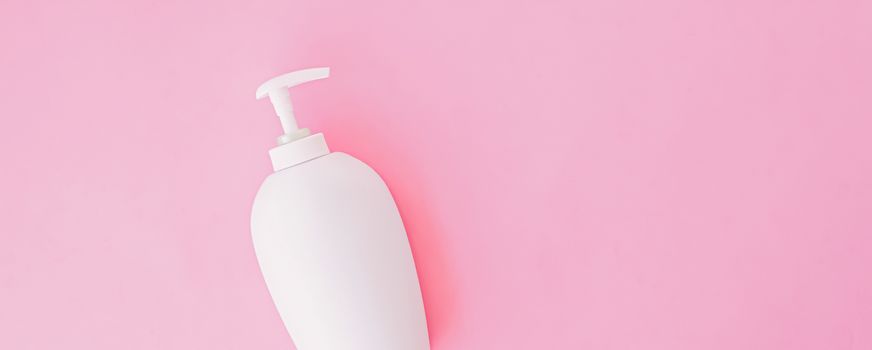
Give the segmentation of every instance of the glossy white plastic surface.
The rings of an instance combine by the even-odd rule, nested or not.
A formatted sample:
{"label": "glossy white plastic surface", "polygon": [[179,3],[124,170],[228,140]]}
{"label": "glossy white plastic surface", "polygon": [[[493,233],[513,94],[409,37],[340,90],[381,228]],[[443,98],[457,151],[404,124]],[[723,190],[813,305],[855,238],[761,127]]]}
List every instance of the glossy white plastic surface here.
{"label": "glossy white plastic surface", "polygon": [[414,263],[405,230],[394,201],[384,182],[369,166],[346,154],[334,152],[279,170],[268,177],[259,190],[252,210],[251,227],[256,253],[271,295],[290,334],[299,350],[428,350],[429,342],[424,310]]}

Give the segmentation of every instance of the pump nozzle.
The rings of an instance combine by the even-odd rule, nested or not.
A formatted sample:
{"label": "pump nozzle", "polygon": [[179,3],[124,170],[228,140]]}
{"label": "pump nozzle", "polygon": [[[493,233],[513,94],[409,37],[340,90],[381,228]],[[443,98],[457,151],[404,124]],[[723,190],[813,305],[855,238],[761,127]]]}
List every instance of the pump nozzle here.
{"label": "pump nozzle", "polygon": [[278,140],[279,144],[283,144],[308,135],[309,133],[308,129],[299,129],[294,116],[293,108],[288,90],[289,88],[306,82],[327,78],[329,75],[329,67],[320,67],[294,71],[271,79],[260,86],[256,92],[256,98],[260,99],[268,95],[280,120],[284,133]]}

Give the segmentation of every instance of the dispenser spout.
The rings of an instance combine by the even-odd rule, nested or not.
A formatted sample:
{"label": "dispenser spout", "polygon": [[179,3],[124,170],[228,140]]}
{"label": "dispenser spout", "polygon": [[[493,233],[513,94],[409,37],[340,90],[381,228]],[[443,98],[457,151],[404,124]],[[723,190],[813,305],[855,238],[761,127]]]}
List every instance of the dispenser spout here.
{"label": "dispenser spout", "polygon": [[256,98],[260,99],[268,95],[280,120],[284,133],[279,139],[279,144],[287,143],[301,137],[308,135],[308,129],[299,129],[294,116],[293,107],[288,89],[297,85],[310,81],[322,79],[329,77],[329,67],[321,67],[295,71],[275,77],[262,84],[256,91]]}

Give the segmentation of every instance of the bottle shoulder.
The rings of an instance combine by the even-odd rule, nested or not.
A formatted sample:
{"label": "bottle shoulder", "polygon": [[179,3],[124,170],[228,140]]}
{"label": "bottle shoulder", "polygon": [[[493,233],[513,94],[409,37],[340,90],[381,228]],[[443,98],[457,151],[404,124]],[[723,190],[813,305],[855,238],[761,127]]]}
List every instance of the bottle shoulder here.
{"label": "bottle shoulder", "polygon": [[278,179],[291,176],[301,176],[309,174],[318,173],[342,171],[367,170],[373,171],[369,166],[356,158],[344,152],[332,152],[325,155],[302,163],[297,165],[276,171],[268,176],[266,180],[274,179]]}
{"label": "bottle shoulder", "polygon": [[314,192],[328,190],[349,190],[356,186],[376,186],[381,187],[385,185],[380,176],[368,165],[347,153],[339,152],[332,152],[328,154],[297,165],[274,172],[265,179],[258,193],[259,197],[264,191],[279,191]]}
{"label": "bottle shoulder", "polygon": [[398,217],[396,205],[386,184],[374,170],[361,161],[347,154],[335,152],[302,164],[276,172],[266,178],[255,196],[252,211],[252,222],[291,222],[302,223],[319,222],[329,213],[347,218],[359,215],[369,215]]}

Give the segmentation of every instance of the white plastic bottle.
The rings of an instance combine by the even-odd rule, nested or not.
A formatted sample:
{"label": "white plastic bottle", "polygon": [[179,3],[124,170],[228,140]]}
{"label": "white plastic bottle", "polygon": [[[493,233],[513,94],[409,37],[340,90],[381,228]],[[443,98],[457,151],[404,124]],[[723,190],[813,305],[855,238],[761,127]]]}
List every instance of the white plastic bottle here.
{"label": "white plastic bottle", "polygon": [[329,68],[314,68],[289,73],[275,78],[258,87],[257,98],[269,96],[281,121],[285,134],[278,138],[279,145],[269,152],[275,172],[266,178],[257,194],[252,211],[251,226],[255,250],[271,296],[298,350],[428,350],[429,342],[424,310],[417,275],[405,230],[394,201],[382,179],[366,164],[344,153],[330,152],[321,133],[311,135],[307,129],[298,129],[287,89],[304,82],[325,78],[329,75]]}

